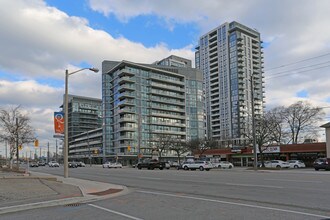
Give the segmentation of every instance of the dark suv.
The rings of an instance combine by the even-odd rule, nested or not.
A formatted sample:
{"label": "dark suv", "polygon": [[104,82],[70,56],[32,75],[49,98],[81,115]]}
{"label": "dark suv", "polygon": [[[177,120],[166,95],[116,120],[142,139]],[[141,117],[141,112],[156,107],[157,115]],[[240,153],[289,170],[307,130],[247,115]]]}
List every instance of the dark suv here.
{"label": "dark suv", "polygon": [[317,171],[320,169],[330,170],[330,158],[319,158],[315,160],[313,164],[314,169]]}

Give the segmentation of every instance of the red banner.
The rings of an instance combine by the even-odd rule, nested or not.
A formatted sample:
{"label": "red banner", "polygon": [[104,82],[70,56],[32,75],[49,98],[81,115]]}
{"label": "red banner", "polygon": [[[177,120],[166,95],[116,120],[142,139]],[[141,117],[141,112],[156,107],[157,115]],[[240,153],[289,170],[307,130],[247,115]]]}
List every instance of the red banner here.
{"label": "red banner", "polygon": [[55,133],[58,134],[64,134],[64,113],[62,112],[54,112],[54,125]]}

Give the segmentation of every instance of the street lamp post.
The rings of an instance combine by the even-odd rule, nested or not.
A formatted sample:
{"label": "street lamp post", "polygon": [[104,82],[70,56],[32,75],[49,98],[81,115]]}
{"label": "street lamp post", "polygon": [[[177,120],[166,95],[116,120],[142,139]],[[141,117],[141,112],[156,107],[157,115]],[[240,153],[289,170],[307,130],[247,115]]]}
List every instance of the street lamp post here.
{"label": "street lamp post", "polygon": [[68,80],[69,76],[73,74],[87,69],[94,72],[98,72],[99,70],[96,68],[83,68],[76,71],[69,73],[67,69],[65,72],[65,88],[64,107],[64,128],[65,126],[64,135],[64,145],[63,149],[64,153],[63,152],[64,168],[64,178],[68,178],[68,152],[69,148],[68,143]]}
{"label": "street lamp post", "polygon": [[253,142],[254,160],[254,166],[253,164],[254,170],[258,170],[257,164],[258,164],[257,146],[256,145],[256,134],[255,117],[254,94],[253,77],[253,73],[251,73],[251,80],[250,78],[251,84],[251,106],[252,106],[251,110],[252,116],[252,132]]}

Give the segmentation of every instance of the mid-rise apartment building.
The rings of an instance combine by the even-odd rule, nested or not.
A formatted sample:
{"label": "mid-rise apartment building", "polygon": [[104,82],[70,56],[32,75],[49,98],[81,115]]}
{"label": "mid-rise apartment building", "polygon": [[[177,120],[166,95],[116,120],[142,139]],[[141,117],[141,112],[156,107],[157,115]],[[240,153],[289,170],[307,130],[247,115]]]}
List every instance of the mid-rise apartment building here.
{"label": "mid-rise apartment building", "polygon": [[[205,134],[204,124],[203,97],[202,85],[203,81],[201,71],[188,67],[180,67],[164,64],[165,61],[160,65],[152,64],[142,64],[125,61],[118,62],[114,61],[104,61],[102,64],[102,77],[103,121],[103,138],[104,156],[109,155],[137,155],[138,153],[149,156],[157,145],[157,141],[160,134],[165,134],[170,135],[175,139],[185,141],[191,139],[204,138]],[[185,61],[178,59],[176,63],[184,63]]]}
{"label": "mid-rise apartment building", "polygon": [[68,138],[69,142],[73,140],[73,136],[80,134],[84,132],[102,127],[102,100],[100,99],[88,97],[72,95],[68,94]]}
{"label": "mid-rise apartment building", "polygon": [[206,126],[208,137],[220,141],[220,143],[238,145],[247,142],[247,135],[252,133],[252,119],[259,116],[263,113],[264,105],[264,101],[263,60],[262,43],[259,32],[236,22],[232,22],[223,24],[200,37],[199,44],[196,48],[195,57],[196,67],[202,71],[203,75],[205,95]]}

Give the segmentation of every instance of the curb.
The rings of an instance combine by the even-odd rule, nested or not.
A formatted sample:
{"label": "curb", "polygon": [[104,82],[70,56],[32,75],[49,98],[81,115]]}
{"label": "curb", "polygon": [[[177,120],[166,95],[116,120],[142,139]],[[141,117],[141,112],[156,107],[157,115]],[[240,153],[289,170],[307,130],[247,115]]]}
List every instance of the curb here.
{"label": "curb", "polygon": [[70,198],[54,200],[47,201],[43,202],[39,202],[27,204],[18,205],[14,206],[2,207],[0,209],[0,215],[15,212],[36,209],[49,207],[67,205],[77,203],[88,203],[97,201],[111,198],[127,194],[131,191],[126,187],[124,185],[123,188],[120,192],[113,193],[106,195],[101,196],[93,195],[85,195],[82,197]]}

